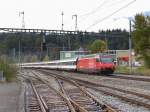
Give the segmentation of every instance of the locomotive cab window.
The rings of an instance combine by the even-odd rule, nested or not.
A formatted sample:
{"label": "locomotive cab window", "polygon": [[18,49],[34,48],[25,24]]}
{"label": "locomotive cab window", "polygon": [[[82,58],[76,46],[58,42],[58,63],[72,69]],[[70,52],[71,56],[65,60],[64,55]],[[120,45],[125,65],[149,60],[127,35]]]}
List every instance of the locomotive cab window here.
{"label": "locomotive cab window", "polygon": [[111,58],[106,57],[102,57],[101,60],[101,62],[108,63],[112,63],[113,61],[113,59]]}

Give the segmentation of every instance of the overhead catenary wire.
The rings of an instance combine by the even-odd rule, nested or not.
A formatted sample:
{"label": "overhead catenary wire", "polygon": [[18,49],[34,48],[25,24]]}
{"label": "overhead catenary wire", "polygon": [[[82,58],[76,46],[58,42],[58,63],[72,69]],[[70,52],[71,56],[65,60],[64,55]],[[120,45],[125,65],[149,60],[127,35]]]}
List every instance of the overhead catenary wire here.
{"label": "overhead catenary wire", "polygon": [[94,14],[100,10],[101,8],[102,10],[102,6],[103,7],[107,4],[109,0],[107,1],[102,2],[99,6],[95,8],[91,11],[81,15],[79,15],[79,18],[83,18],[78,22],[81,23],[82,22],[90,16]]}
{"label": "overhead catenary wire", "polygon": [[[99,11],[104,11],[99,9],[105,9],[105,6],[109,7],[110,8],[110,7],[113,7],[115,5],[119,4],[128,0],[118,0],[117,1],[115,0],[113,1],[113,3],[112,2],[110,2],[110,0],[104,0],[103,2],[100,3],[100,5],[97,6],[96,8],[95,8],[91,11],[84,14],[78,14],[78,23],[80,23],[81,24],[83,21],[85,21],[85,19],[88,19],[88,17],[93,15],[96,14],[97,12],[99,12]],[[73,26],[71,24],[70,29],[73,29]],[[99,4],[99,3],[98,4]],[[108,8],[107,8],[108,9]]]}
{"label": "overhead catenary wire", "polygon": [[[104,13],[109,10],[108,7],[110,8],[120,4],[123,2],[126,2],[128,0],[118,0],[116,1],[114,0],[112,4],[112,2],[106,2],[106,1],[102,3],[96,8],[92,11],[83,15],[79,15],[78,13],[79,17],[78,19],[79,19],[78,23],[80,24],[89,18],[90,15],[91,17],[95,15],[94,14],[102,12]],[[106,7],[107,7],[107,8],[106,9]],[[100,11],[100,9],[101,9],[101,10]]]}
{"label": "overhead catenary wire", "polygon": [[120,11],[132,4],[137,0],[134,0],[132,1],[120,8],[108,15],[103,18],[98,20],[88,27],[87,26],[86,30],[90,28],[103,21],[107,19]]}
{"label": "overhead catenary wire", "polygon": [[[85,14],[81,15],[79,15],[80,18],[84,18],[79,21],[80,22],[81,22],[88,18],[88,17],[93,15],[97,12],[103,11],[105,10],[101,10],[99,9],[104,9],[105,7],[103,6],[107,5],[107,4],[109,0],[107,1],[105,1],[97,7],[91,11]],[[112,1],[114,2],[110,4],[109,3],[107,7],[110,7],[109,8],[115,5],[119,4],[126,1],[127,0],[120,0],[116,2]],[[108,9],[108,8],[107,8],[107,9]]]}
{"label": "overhead catenary wire", "polygon": [[81,15],[80,16],[80,17],[87,16],[88,16],[96,12],[104,6],[109,0],[107,2],[106,0],[104,1],[97,7],[93,10],[85,14]]}
{"label": "overhead catenary wire", "polygon": [[[87,17],[91,15],[92,15],[98,11],[102,11],[100,9],[104,8],[104,6],[108,3],[110,3],[109,0],[106,1],[106,0],[105,1],[101,3],[98,7],[95,8],[91,11],[82,15],[78,15],[81,17]],[[109,4],[108,5],[109,8],[117,4],[119,4],[126,1],[127,0],[120,0],[116,2],[113,1],[113,3]]]}

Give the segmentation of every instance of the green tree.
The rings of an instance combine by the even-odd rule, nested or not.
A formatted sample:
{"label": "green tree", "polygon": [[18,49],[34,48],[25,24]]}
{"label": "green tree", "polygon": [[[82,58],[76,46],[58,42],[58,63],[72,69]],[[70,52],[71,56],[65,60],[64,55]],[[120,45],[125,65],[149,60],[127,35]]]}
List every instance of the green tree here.
{"label": "green tree", "polygon": [[98,40],[96,40],[91,44],[90,49],[92,52],[93,53],[103,52],[106,51],[107,47],[107,45],[105,41],[97,39]]}
{"label": "green tree", "polygon": [[136,52],[136,53],[140,54],[143,57],[146,67],[150,68],[150,18],[149,16],[145,16],[142,14],[137,14],[135,17],[134,27],[133,36],[132,35],[133,39],[134,48]]}

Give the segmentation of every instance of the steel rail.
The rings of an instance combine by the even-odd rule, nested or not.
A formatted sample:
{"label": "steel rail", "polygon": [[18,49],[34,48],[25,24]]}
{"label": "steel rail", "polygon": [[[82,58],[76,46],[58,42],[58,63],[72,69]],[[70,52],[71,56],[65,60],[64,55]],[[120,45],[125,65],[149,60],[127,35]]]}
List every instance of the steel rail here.
{"label": "steel rail", "polygon": [[83,80],[75,78],[70,78],[72,79],[80,82],[81,84],[81,81],[84,85],[86,82],[86,84],[95,86],[99,87],[103,87],[108,88],[114,90],[115,90],[129,94],[131,94],[135,95],[139,97],[142,97],[146,99],[150,100],[150,95],[146,95],[144,94],[131,91],[118,88],[110,86],[103,84],[99,84],[85,80]]}
{"label": "steel rail", "polygon": [[[111,78],[116,78],[125,79],[139,81],[150,82],[150,78],[138,77],[134,77],[129,75],[128,77],[128,74],[124,75],[115,75],[115,74],[112,76],[108,76]],[[116,74],[117,74],[117,73],[116,72]]]}
{"label": "steel rail", "polygon": [[45,104],[43,99],[41,99],[37,92],[37,91],[33,84],[31,80],[30,79],[31,86],[35,94],[40,106],[42,112],[48,112],[48,110],[47,106],[42,105]]}
{"label": "steel rail", "polygon": [[[70,78],[70,79],[74,80],[87,84],[99,87],[103,87],[115,90],[126,93],[135,95],[141,97],[145,98],[146,99],[150,100],[150,95],[146,95],[144,94],[131,91],[118,88],[110,86],[104,84],[100,84],[96,83],[90,81],[77,78],[70,77],[66,77],[66,78]],[[58,73],[57,75],[59,75]],[[65,77],[64,75],[63,77]],[[53,74],[54,74],[54,73],[53,72]]]}
{"label": "steel rail", "polygon": [[[49,85],[48,86],[48,82],[45,81],[36,75],[34,74],[36,76],[30,76],[33,78],[37,79],[45,84],[51,89],[55,91],[62,99],[63,97],[63,99],[66,103],[68,106],[70,110],[70,112],[76,112],[70,102],[67,98],[62,95],[64,94],[59,93],[59,92]],[[40,94],[39,97],[40,97],[43,102],[44,100],[42,96]],[[48,107],[44,101],[43,103],[43,105],[48,108]],[[28,79],[30,79],[25,76],[23,76],[24,78]],[[48,112],[50,111],[45,111]],[[33,73],[33,72],[32,71],[32,73]],[[32,85],[33,85],[33,84],[32,83]],[[36,89],[35,88],[35,90],[36,90]],[[42,112],[43,112],[43,111],[42,110]]]}
{"label": "steel rail", "polygon": [[76,85],[79,89],[80,87],[81,92],[82,90],[84,94],[85,93],[88,97],[92,98],[95,102],[101,106],[103,110],[105,110],[107,112],[118,112],[116,110],[106,104],[104,104],[104,103],[99,101],[98,99],[97,101],[97,98],[91,94],[85,89],[87,88],[82,87],[77,83],[74,81],[71,82],[75,84],[73,85]]}
{"label": "steel rail", "polygon": [[79,84],[72,80],[67,80],[66,78],[60,77],[58,77],[64,80],[68,81],[80,89],[83,93],[84,94],[85,94],[89,97],[95,102],[102,107],[103,110],[107,112],[118,112],[116,110],[104,103],[99,101],[98,99],[97,101],[97,98],[91,94],[86,90],[86,88],[80,86]]}
{"label": "steel rail", "polygon": [[115,90],[126,93],[135,95],[141,97],[142,97],[146,99],[150,100],[150,95],[146,95],[141,93],[134,92],[129,90],[126,90],[114,87],[103,84],[99,84],[89,81],[81,79],[70,77],[68,77],[74,80],[79,81],[84,83],[89,84],[94,86],[103,87]]}
{"label": "steel rail", "polygon": [[[106,104],[103,104],[105,103],[98,101],[100,100],[96,100],[98,99],[93,96],[93,95],[86,91],[86,89],[82,87],[74,81],[72,80],[67,80],[67,78],[61,77],[59,74],[59,78],[57,74],[57,76],[55,75],[51,75],[54,77],[55,77],[59,84],[61,88],[61,90],[65,95],[66,96],[68,97],[61,83],[58,79],[58,78],[69,82],[76,86],[77,87],[81,90],[84,95],[85,93],[87,97],[88,96],[90,98],[99,105],[100,105],[100,108],[101,106],[103,110],[107,112],[117,112],[116,109],[114,109]],[[74,106],[78,109],[76,110],[80,110],[82,112],[87,112],[87,110],[86,110],[79,105],[74,101],[71,99],[70,100],[73,105]]]}
{"label": "steel rail", "polygon": [[[117,88],[112,87],[101,84],[94,83],[89,81],[75,78],[63,76],[56,73],[52,73],[47,71],[44,71],[44,73],[48,73],[49,74],[50,73],[56,75],[60,77],[63,77],[66,81],[68,77],[68,80],[73,80],[78,81],[79,84],[81,85],[81,84],[86,87],[95,89],[95,90],[103,92],[105,94],[120,98],[121,99],[126,101],[129,102],[142,106],[147,108],[150,109],[150,104],[145,103],[134,99],[132,99],[119,95],[106,91],[99,89],[101,88],[97,88],[99,85],[99,87],[103,87],[110,88],[115,90],[115,89],[119,91],[120,90],[123,92],[130,92],[128,93],[136,95],[140,97],[149,98],[149,95],[146,95],[130,91],[124,90]],[[96,87],[92,87],[95,86],[96,86]],[[43,73],[43,70],[42,71]]]}
{"label": "steel rail", "polygon": [[62,93],[58,91],[49,84],[48,85],[48,81],[46,80],[45,80],[38,75],[37,76],[34,72],[34,74],[38,79],[44,83],[50,88],[52,89],[65,100],[70,110],[70,112],[76,112],[69,99],[70,98],[68,98]]}
{"label": "steel rail", "polygon": [[[143,75],[140,76],[143,76],[144,77],[139,77],[140,75],[139,74],[134,74],[120,73],[114,73],[110,75],[101,75],[99,76],[110,78],[116,78],[125,79],[139,81],[150,82],[150,76],[149,79],[147,75],[147,77],[145,77]],[[68,71],[67,72],[73,73],[75,72]],[[96,76],[96,74],[89,74],[92,75]],[[84,74],[82,73],[77,73],[80,74]],[[85,73],[85,75],[86,75],[86,74]],[[97,76],[98,76],[98,75],[97,74]]]}
{"label": "steel rail", "polygon": [[150,109],[150,104],[145,103],[134,99],[129,99],[131,98],[126,97],[116,94],[112,93],[108,91],[102,90],[98,88],[89,86],[87,85],[88,86],[84,85],[85,86],[89,88],[91,88],[98,91],[102,92],[107,95],[111,95],[112,96],[117,97],[125,101],[130,102],[134,104],[136,104],[147,108]]}
{"label": "steel rail", "polygon": [[63,94],[67,97],[68,97],[70,101],[75,108],[76,111],[83,112],[88,112],[88,111],[84,109],[84,108],[79,105],[68,96],[65,91],[61,83],[58,79],[58,78],[54,76],[56,79],[60,87]]}

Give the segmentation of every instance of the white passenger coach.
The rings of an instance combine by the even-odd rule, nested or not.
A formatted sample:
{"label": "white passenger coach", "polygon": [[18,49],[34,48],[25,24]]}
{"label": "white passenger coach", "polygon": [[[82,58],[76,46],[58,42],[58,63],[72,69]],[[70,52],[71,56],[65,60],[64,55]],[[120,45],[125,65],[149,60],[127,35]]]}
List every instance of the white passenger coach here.
{"label": "white passenger coach", "polygon": [[21,67],[26,68],[38,68],[53,69],[58,69],[62,70],[60,69],[67,70],[76,70],[76,60],[78,59],[75,58],[73,59],[59,60],[51,61],[43,62],[39,62],[27,63],[23,63],[22,62]]}

